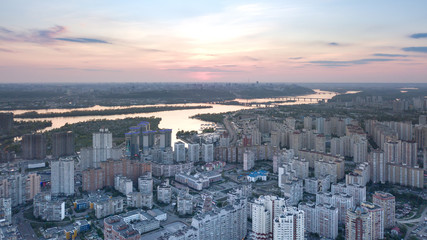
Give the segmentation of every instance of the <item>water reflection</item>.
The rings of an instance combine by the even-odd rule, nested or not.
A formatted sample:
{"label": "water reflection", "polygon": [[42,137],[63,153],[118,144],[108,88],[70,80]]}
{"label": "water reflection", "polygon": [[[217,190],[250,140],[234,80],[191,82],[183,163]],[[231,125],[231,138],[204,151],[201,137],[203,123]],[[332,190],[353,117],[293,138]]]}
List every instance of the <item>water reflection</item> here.
{"label": "water reflection", "polygon": [[[41,121],[46,120],[52,121],[52,126],[44,129],[41,131],[46,131],[62,127],[66,124],[70,124],[92,120],[104,119],[111,120],[139,117],[158,117],[162,118],[159,127],[162,128],[169,128],[173,129],[173,143],[176,140],[175,135],[177,131],[182,130],[188,131],[193,130],[199,130],[201,126],[206,122],[196,119],[191,119],[190,117],[200,113],[218,113],[236,111],[243,109],[248,109],[254,107],[239,105],[204,104],[198,103],[192,103],[188,104],[171,104],[149,105],[143,105],[121,106],[115,107],[101,106],[97,105],[92,107],[85,108],[65,109],[48,109],[34,110],[35,111],[39,113],[66,112],[77,110],[96,110],[119,109],[134,107],[165,106],[187,106],[208,105],[213,107],[211,108],[199,109],[188,109],[172,111],[165,111],[149,113],[141,113],[117,115],[99,116],[87,116],[65,117],[46,118],[26,119],[22,119],[16,118],[16,120],[30,121],[35,120]],[[294,102],[287,102],[277,103],[280,105],[311,104],[317,103],[317,101],[310,100],[310,98],[315,98],[330,99],[337,94],[336,92],[322,91],[314,88],[315,94],[294,97],[299,99]],[[248,100],[244,99],[237,99],[235,100],[244,103],[247,101],[261,103],[276,101],[281,98],[264,98],[262,99],[252,99]],[[11,111],[16,115],[33,110],[14,110],[16,111]]]}

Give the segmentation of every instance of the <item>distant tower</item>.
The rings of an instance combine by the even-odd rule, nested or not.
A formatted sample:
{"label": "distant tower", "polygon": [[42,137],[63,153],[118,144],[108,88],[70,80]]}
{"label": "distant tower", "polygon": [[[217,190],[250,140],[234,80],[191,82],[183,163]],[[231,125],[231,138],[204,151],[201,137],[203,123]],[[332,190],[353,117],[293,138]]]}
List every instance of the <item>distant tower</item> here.
{"label": "distant tower", "polygon": [[42,134],[25,134],[22,139],[22,149],[23,155],[21,156],[25,159],[44,159],[46,156],[46,140],[44,135]]}
{"label": "distant tower", "polygon": [[0,113],[0,135],[9,133],[13,126],[13,113]]}
{"label": "distant tower", "polygon": [[69,156],[74,154],[74,136],[73,132],[69,131],[67,132],[63,132],[53,133],[52,136],[52,153],[55,158],[66,156]]}

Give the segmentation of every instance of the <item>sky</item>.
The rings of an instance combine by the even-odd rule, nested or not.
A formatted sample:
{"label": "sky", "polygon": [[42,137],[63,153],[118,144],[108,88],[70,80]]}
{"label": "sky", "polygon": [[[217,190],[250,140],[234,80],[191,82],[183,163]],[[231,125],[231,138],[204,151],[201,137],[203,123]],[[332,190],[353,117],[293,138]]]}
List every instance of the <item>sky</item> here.
{"label": "sky", "polygon": [[149,1],[87,0],[60,1],[56,0],[5,0],[0,2],[0,83],[97,82],[285,82],[293,83],[304,82],[416,82],[427,83],[427,0],[400,1],[396,0],[297,0],[266,0],[262,1],[216,0],[209,1],[165,0]]}

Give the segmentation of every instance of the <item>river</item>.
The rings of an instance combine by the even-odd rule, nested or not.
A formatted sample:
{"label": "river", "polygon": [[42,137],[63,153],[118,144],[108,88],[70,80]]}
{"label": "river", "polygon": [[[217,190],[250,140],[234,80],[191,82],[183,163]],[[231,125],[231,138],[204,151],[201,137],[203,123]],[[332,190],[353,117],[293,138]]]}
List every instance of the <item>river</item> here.
{"label": "river", "polygon": [[[62,127],[66,124],[71,124],[86,121],[100,119],[106,119],[110,120],[121,119],[132,117],[149,117],[153,116],[162,118],[158,128],[169,128],[173,130],[172,138],[172,142],[176,142],[176,132],[180,130],[190,131],[191,130],[199,130],[206,122],[196,119],[189,118],[200,113],[219,113],[254,108],[249,106],[237,105],[206,104],[200,103],[191,103],[189,104],[169,104],[165,106],[190,106],[205,105],[212,106],[212,108],[198,109],[189,109],[170,111],[165,111],[149,113],[142,113],[118,115],[96,116],[59,117],[51,118],[23,119],[17,118],[14,120],[23,120],[25,121],[36,120],[40,121],[44,120],[48,120],[52,121],[52,126],[44,129],[41,131],[46,131]],[[138,105],[114,107],[102,106],[97,105],[89,108],[67,109],[52,109],[30,110],[19,110],[9,111],[14,113],[15,115],[30,111],[35,111],[39,113],[66,112],[77,110],[99,110],[114,109],[134,107],[163,106],[165,105]],[[317,93],[309,95],[295,97],[300,99],[293,102],[288,102],[278,103],[278,105],[312,104],[318,103],[307,98],[320,98],[328,100],[337,94],[334,92],[323,91],[316,89],[312,89]],[[281,98],[266,98],[264,99],[252,99],[246,100],[236,99],[236,101],[245,102],[243,101],[255,102],[261,104],[264,102],[276,101]]]}

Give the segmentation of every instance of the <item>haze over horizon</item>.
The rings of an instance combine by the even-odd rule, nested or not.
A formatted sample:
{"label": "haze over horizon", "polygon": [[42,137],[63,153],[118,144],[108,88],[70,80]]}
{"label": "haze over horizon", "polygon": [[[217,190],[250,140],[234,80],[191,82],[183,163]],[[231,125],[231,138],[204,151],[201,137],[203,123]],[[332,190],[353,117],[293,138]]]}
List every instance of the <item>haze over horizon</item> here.
{"label": "haze over horizon", "polygon": [[427,1],[340,1],[336,0],[298,1],[165,1],[66,1],[2,1],[0,12],[0,83],[93,82],[285,82],[293,83],[304,82],[385,82],[410,82],[427,83]]}

